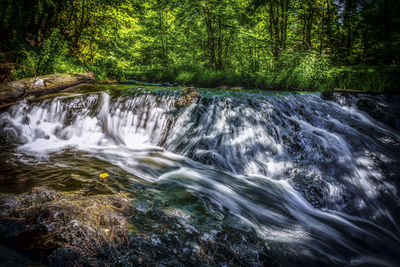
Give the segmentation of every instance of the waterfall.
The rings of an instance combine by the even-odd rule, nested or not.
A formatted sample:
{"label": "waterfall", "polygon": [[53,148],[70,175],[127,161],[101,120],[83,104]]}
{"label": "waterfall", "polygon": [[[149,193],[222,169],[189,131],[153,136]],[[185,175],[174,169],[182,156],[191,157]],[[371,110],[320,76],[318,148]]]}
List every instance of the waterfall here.
{"label": "waterfall", "polygon": [[178,95],[146,93],[114,98],[104,92],[57,97],[30,104],[24,102],[11,107],[0,115],[1,139],[14,144],[13,153],[26,163],[26,157],[32,157],[47,162],[53,154],[66,150],[80,151],[114,165],[133,175],[138,182],[180,187],[212,203],[222,212],[226,210],[242,224],[256,231],[260,237],[279,248],[283,243],[289,254],[323,256],[337,264],[370,264],[393,265],[400,264],[400,226],[398,215],[400,211],[399,189],[400,151],[400,136],[396,130],[352,106],[322,100],[320,94],[260,94],[250,93],[234,95],[202,94],[198,101],[178,110],[174,104]]}

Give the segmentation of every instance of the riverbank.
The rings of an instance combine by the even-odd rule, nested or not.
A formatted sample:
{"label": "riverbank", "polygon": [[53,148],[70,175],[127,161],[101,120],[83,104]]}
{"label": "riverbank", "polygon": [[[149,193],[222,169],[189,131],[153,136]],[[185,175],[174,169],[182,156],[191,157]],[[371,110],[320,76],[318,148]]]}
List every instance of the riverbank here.
{"label": "riverbank", "polygon": [[343,91],[352,92],[385,93],[396,92],[400,91],[400,67],[381,66],[331,67],[321,68],[308,63],[304,65],[288,64],[286,67],[278,69],[272,69],[262,72],[254,72],[216,71],[189,67],[185,68],[157,69],[152,69],[140,68],[132,72],[128,71],[124,73],[125,79],[132,79],[140,81],[152,83],[189,85],[198,87],[211,88],[241,88],[256,89],[278,91],[330,91],[335,89]]}
{"label": "riverbank", "polygon": [[[309,85],[309,87],[291,86],[285,81],[277,81],[276,77],[272,78],[272,74],[267,77],[260,74],[253,75],[241,73],[217,72],[210,71],[184,72],[178,70],[175,74],[161,70],[157,71],[153,69],[141,74],[123,74],[127,77],[118,80],[105,78],[99,81],[100,84],[111,85],[126,84],[150,86],[183,87],[193,87],[213,88],[223,90],[233,90],[238,91],[248,89],[253,90],[274,91],[305,92],[322,91],[325,95],[329,92],[349,93],[388,94],[400,92],[397,88],[392,79],[384,75],[380,79],[376,80],[375,84],[381,83],[381,87],[354,89],[359,87],[346,87],[347,83],[333,82],[326,83],[319,88]],[[26,78],[19,80],[0,84],[0,109],[6,108],[25,98],[33,100],[44,95],[61,92],[72,92],[82,86],[96,83],[96,79],[94,73],[81,73],[77,74],[57,74]],[[343,87],[331,87],[334,85],[340,85]],[[391,72],[395,72],[398,70],[392,69]],[[385,84],[384,80],[391,81]],[[290,79],[299,79],[295,77]],[[368,84],[372,86],[373,82]]]}

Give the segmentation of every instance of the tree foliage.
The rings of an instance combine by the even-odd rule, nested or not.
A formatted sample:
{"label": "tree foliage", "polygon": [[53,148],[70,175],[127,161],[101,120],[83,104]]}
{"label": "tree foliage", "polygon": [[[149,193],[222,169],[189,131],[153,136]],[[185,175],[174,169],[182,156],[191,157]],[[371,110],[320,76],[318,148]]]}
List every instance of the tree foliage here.
{"label": "tree foliage", "polygon": [[[397,65],[400,59],[400,2],[396,0],[179,0],[121,0],[1,0],[0,5],[0,59],[10,68],[15,77],[57,72],[94,71],[98,78],[108,77],[123,80],[128,75],[145,73],[151,70],[159,72],[158,76],[173,77],[190,82],[198,71],[235,72],[251,74],[257,73],[264,74],[273,71],[291,72],[303,77],[302,68],[307,71],[316,66],[349,66],[371,64]],[[308,79],[322,79],[313,75],[303,81],[309,85]],[[286,84],[290,84],[290,77],[286,77]]]}

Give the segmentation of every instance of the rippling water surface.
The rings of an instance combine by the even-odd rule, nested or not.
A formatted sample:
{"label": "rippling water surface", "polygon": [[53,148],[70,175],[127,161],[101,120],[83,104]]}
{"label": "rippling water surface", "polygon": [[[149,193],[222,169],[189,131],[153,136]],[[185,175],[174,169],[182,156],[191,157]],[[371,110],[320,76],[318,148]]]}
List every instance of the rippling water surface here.
{"label": "rippling water surface", "polygon": [[[200,98],[188,107],[177,109],[174,104],[178,96],[177,90],[157,87],[110,86],[87,88],[80,93],[62,95],[34,102],[15,105],[0,114],[1,141],[0,170],[0,190],[4,193],[21,193],[42,186],[62,191],[86,190],[93,194],[110,194],[121,191],[145,196],[150,202],[159,199],[168,200],[168,205],[179,208],[187,214],[185,220],[194,227],[213,233],[214,222],[227,219],[238,229],[252,229],[264,240],[269,249],[282,257],[304,257],[332,264],[400,265],[400,203],[399,199],[400,143],[399,126],[397,120],[381,119],[355,108],[361,99],[380,106],[387,113],[399,114],[400,99],[394,96],[390,99],[380,96],[345,96],[335,102],[323,100],[319,94],[237,92],[200,89]],[[106,172],[111,176],[107,179],[98,179],[98,173]],[[148,208],[148,202],[136,203],[142,209]]]}

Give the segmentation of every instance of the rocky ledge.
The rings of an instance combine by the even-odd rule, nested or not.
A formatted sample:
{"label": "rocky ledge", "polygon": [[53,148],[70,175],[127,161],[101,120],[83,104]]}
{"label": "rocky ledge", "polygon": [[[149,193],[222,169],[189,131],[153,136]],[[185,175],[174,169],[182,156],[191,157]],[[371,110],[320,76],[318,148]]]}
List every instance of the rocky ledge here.
{"label": "rocky ledge", "polygon": [[135,205],[135,200],[122,193],[111,195],[87,195],[82,192],[57,192],[42,188],[36,188],[29,192],[18,196],[10,195],[0,195],[0,262],[12,266],[117,266],[189,266],[261,266],[266,265],[273,266],[278,264],[263,241],[252,231],[242,231],[224,224],[220,225],[213,236],[191,226],[179,210],[174,210],[154,207],[150,210],[144,211]]}

